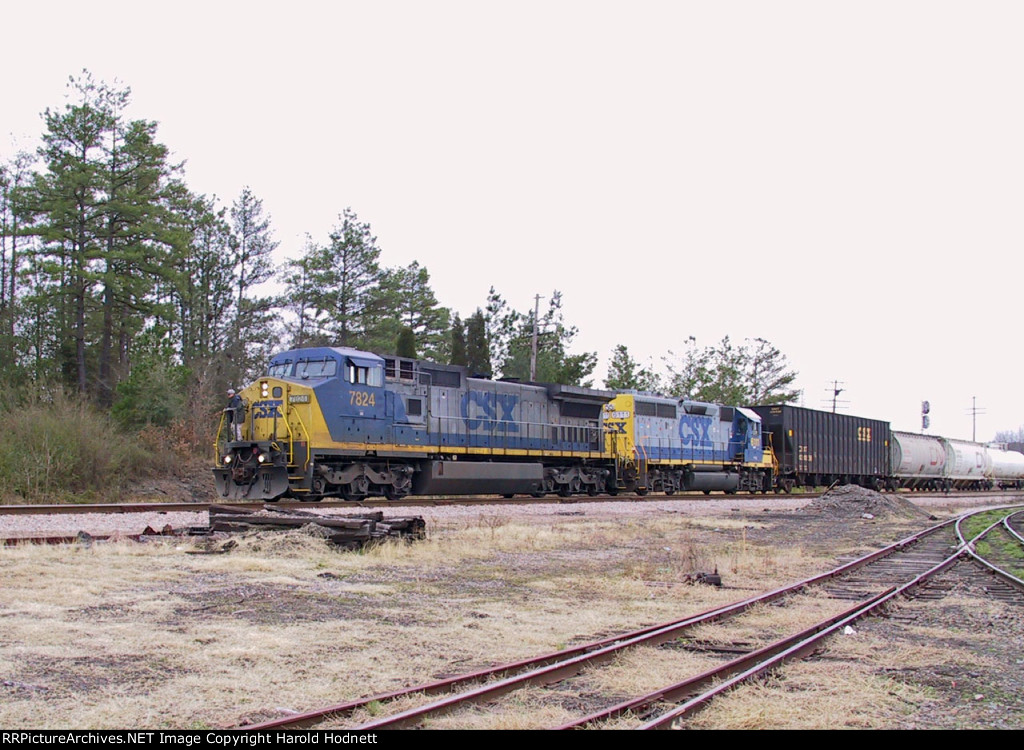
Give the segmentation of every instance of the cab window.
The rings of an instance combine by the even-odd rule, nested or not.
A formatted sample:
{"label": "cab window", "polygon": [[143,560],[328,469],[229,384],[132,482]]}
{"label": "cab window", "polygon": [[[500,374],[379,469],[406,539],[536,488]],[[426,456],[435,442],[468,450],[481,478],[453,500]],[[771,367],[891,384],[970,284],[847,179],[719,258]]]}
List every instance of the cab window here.
{"label": "cab window", "polygon": [[293,362],[289,361],[288,362],[270,365],[267,371],[267,375],[274,377],[286,377],[290,374]]}
{"label": "cab window", "polygon": [[302,378],[323,378],[335,376],[337,372],[337,362],[332,359],[322,359],[320,360],[302,360],[297,363],[295,369],[295,377]]}
{"label": "cab window", "polygon": [[384,379],[383,367],[377,365],[369,367],[357,365],[351,361],[347,362],[347,381],[353,384],[365,385],[373,387],[379,387],[383,385]]}

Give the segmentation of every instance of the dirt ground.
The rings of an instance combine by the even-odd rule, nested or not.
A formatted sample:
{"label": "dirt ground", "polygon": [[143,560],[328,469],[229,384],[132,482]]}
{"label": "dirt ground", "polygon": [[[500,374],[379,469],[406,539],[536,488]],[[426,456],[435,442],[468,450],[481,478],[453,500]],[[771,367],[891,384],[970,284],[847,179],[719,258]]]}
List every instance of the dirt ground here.
{"label": "dirt ground", "polygon": [[[235,726],[489,666],[691,614],[791,582],[898,539],[958,512],[962,506],[939,497],[915,507],[878,505],[876,498],[851,497],[831,506],[769,496],[754,500],[660,500],[652,502],[420,509],[395,508],[394,515],[422,514],[428,522],[428,539],[414,544],[389,544],[357,555],[329,549],[321,539],[295,532],[249,535],[222,554],[226,540],[78,545],[67,548],[15,547],[0,552],[0,725],[9,728],[195,728]],[[958,585],[940,600],[908,601],[833,641],[825,652],[754,685],[741,688],[691,722],[699,728],[1024,728],[1024,609]],[[553,706],[548,713],[514,709],[498,728],[556,725],[563,715]],[[699,571],[720,573],[722,588],[687,582]]]}

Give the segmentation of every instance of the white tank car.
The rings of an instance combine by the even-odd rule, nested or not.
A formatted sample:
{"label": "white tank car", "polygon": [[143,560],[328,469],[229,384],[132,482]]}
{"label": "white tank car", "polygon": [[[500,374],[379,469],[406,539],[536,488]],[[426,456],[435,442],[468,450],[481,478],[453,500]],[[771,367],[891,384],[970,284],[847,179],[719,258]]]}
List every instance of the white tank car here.
{"label": "white tank car", "polygon": [[941,438],[904,432],[894,431],[892,432],[891,453],[891,465],[894,477],[899,480],[900,486],[915,489],[942,489],[945,478],[946,468],[949,458],[946,446]]}
{"label": "white tank car", "polygon": [[988,449],[985,444],[942,438],[947,447],[947,456],[946,477],[957,488],[983,488],[992,486],[992,472],[991,459]]}
{"label": "white tank car", "polygon": [[987,447],[991,468],[990,480],[997,486],[1001,488],[1021,488],[1024,484],[1024,454],[1019,452],[1006,450],[1001,444],[991,444]]}

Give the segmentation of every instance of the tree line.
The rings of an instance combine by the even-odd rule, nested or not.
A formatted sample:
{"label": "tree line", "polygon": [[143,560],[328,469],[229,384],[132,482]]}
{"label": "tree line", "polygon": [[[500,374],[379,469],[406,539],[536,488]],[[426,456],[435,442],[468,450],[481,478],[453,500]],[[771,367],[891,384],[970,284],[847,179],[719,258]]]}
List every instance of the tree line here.
{"label": "tree line", "polygon": [[[529,379],[546,382],[593,386],[598,354],[570,352],[579,330],[564,319],[562,293],[552,290],[543,309],[516,311],[491,287],[485,303],[464,320],[436,299],[428,270],[416,261],[406,267],[386,268],[370,225],[346,207],[325,239],[308,237],[300,255],[275,270],[273,228],[262,202],[248,187],[226,207],[215,197],[195,193],[185,184],[182,167],[158,139],[156,122],[127,117],[131,90],[97,81],[87,71],[69,80],[70,103],[43,113],[44,128],[37,150],[18,153],[0,165],[0,374],[6,384],[67,389],[108,411],[127,426],[170,423],[178,415],[207,403],[209,412],[224,387],[242,384],[259,373],[271,350],[295,346],[351,346],[377,352],[464,365],[475,375]],[[732,403],[794,398],[791,373],[783,355],[761,338],[736,347],[727,338],[713,348],[689,347],[681,359],[668,359],[665,379],[634,362],[624,344],[616,349],[604,387],[655,391]],[[277,281],[280,294],[267,293],[269,281]]]}

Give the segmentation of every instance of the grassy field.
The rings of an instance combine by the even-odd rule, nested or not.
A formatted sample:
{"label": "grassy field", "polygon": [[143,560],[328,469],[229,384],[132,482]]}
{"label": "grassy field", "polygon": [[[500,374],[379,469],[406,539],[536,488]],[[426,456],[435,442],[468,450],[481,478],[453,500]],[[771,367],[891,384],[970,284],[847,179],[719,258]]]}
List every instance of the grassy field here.
{"label": "grassy field", "polygon": [[[908,525],[854,524],[828,535],[808,522],[739,512],[713,517],[643,513],[616,519],[572,513],[517,519],[481,511],[472,518],[433,523],[425,542],[385,544],[362,553],[341,553],[298,531],[247,536],[225,555],[201,540],[60,547],[17,547],[0,550],[0,684],[0,726],[24,728],[220,728],[261,720],[502,663],[694,613],[772,589],[835,565],[838,558],[886,542],[904,536]],[[785,675],[741,690],[698,718],[696,727],[894,727],[934,697],[927,688],[893,678],[885,671],[905,658],[944,663],[966,660],[952,648],[896,647],[869,633],[834,644],[822,658],[786,669]],[[702,655],[666,649],[631,652],[610,668],[583,677],[588,692],[612,697],[674,679],[700,665]],[[565,706],[526,691],[511,698],[505,711],[485,725],[503,728],[545,727],[570,718]],[[747,617],[746,639],[753,643],[836,608],[838,603],[811,595],[794,610],[759,609]],[[473,712],[436,721],[437,728],[483,727]],[[690,573],[719,571],[724,588],[686,583]]]}

